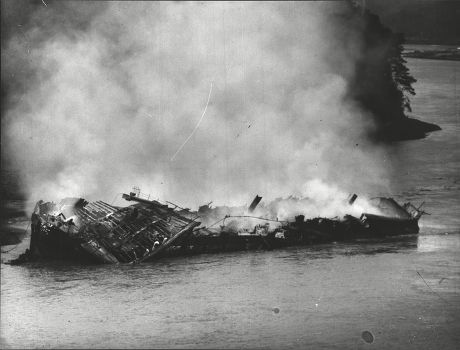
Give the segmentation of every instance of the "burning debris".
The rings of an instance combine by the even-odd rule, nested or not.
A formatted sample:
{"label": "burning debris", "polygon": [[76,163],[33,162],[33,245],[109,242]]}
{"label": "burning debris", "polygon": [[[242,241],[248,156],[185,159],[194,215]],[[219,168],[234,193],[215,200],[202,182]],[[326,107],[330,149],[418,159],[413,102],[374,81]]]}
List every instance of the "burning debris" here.
{"label": "burning debris", "polygon": [[[283,201],[278,200],[266,206],[260,205],[262,197],[256,196],[249,207],[210,207],[211,203],[201,206],[197,212],[177,206],[173,203],[163,204],[140,193],[136,187],[133,192],[123,195],[123,199],[136,203],[125,207],[116,207],[102,201],[88,202],[81,198],[65,198],[59,203],[38,201],[31,218],[31,235],[30,248],[17,259],[10,263],[15,264],[42,259],[70,259],[82,261],[106,263],[137,263],[152,260],[162,255],[183,254],[251,249],[270,249],[294,245],[320,243],[368,237],[419,233],[418,220],[424,212],[409,203],[400,206],[393,198],[373,198],[374,203],[379,213],[363,213],[358,217],[348,214],[341,218],[326,218],[320,217],[305,219],[306,213],[292,217],[288,220],[279,220],[273,209],[275,204],[279,205]],[[352,206],[357,198],[355,193],[347,201],[347,206]]]}
{"label": "burning debris", "polygon": [[152,258],[173,244],[177,238],[195,228],[199,223],[179,214],[176,210],[158,202],[145,199],[132,192],[128,195],[124,195],[125,200],[134,200],[139,203],[123,208],[115,207],[101,201],[89,203],[83,199],[67,198],[63,200],[58,204],[51,202],[45,203],[41,200],[37,203],[31,219],[31,237],[30,250],[25,254],[24,259],[33,258],[72,258],[96,261],[104,263],[122,263],[139,262]]}

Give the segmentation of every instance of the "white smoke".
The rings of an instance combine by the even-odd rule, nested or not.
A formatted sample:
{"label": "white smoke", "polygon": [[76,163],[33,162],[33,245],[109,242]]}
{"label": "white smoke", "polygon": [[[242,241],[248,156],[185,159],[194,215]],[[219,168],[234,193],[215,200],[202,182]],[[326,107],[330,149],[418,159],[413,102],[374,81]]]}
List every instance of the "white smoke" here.
{"label": "white smoke", "polygon": [[[387,168],[381,165],[385,152],[367,140],[366,135],[373,126],[369,117],[347,98],[348,83],[352,78],[360,47],[359,19],[342,20],[352,12],[347,4],[335,2],[224,2],[108,2],[92,14],[90,2],[51,3],[35,13],[30,26],[22,33],[12,37],[2,54],[3,73],[15,74],[24,88],[16,93],[22,95],[5,113],[2,126],[3,154],[12,159],[20,172],[21,179],[31,199],[55,199],[67,196],[83,196],[88,199],[112,200],[115,193],[129,191],[134,184],[155,197],[193,207],[213,200],[215,204],[242,205],[258,193],[268,200],[288,194],[311,197],[324,195],[324,187],[341,188],[348,194],[382,190],[386,186]],[[174,154],[195,128],[205,107],[211,82],[213,89],[207,111],[199,127],[181,151],[171,160]],[[303,185],[313,178],[323,182],[310,182],[306,192]],[[25,68],[31,75],[20,74]],[[318,209],[318,213],[326,215],[325,210]]]}
{"label": "white smoke", "polygon": [[280,220],[291,220],[298,215],[303,215],[307,218],[324,217],[335,217],[342,218],[346,215],[352,215],[356,217],[360,217],[364,213],[380,214],[379,210],[372,203],[368,198],[359,196],[351,206],[349,203],[350,194],[343,191],[334,185],[328,184],[319,179],[315,179],[307,182],[304,186],[304,196],[298,197],[292,196],[285,198],[275,200],[268,204],[266,208],[261,209],[269,212],[273,218]]}

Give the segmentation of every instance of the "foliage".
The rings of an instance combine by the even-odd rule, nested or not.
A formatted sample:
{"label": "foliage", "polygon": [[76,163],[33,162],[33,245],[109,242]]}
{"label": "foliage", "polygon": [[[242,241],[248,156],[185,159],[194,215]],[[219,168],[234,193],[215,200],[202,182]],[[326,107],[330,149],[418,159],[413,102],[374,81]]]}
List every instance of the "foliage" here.
{"label": "foliage", "polygon": [[411,111],[409,95],[416,95],[412,85],[416,80],[410,73],[402,56],[404,39],[403,34],[395,33],[381,23],[379,17],[368,10],[364,10],[358,6],[355,6],[354,17],[359,16],[361,24],[361,38],[362,44],[360,56],[357,63],[355,78],[352,84],[352,95],[364,108],[372,112],[380,126],[386,126],[402,120],[405,116],[404,111]]}
{"label": "foliage", "polygon": [[415,95],[415,91],[411,85],[417,81],[409,72],[409,70],[406,65],[406,60],[402,56],[404,38],[403,34],[398,33],[393,35],[393,42],[390,48],[390,53],[389,62],[391,67],[392,75],[393,80],[397,87],[399,91],[403,92],[403,97],[402,104],[404,108],[410,112],[412,111],[408,94]]}

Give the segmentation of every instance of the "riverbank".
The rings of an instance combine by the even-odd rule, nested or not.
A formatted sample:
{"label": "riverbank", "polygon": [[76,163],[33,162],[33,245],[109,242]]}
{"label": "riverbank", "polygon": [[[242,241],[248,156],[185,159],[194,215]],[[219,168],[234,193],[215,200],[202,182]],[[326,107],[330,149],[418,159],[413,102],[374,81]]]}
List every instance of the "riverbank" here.
{"label": "riverbank", "polygon": [[420,51],[418,50],[404,53],[402,57],[419,58],[426,59],[447,60],[451,60],[460,61],[460,52],[459,48],[454,50],[432,51]]}
{"label": "riverbank", "polygon": [[440,126],[435,124],[426,122],[413,118],[408,117],[406,118],[401,118],[401,120],[397,122],[389,124],[383,127],[383,131],[384,139],[388,141],[407,141],[412,140],[421,139],[426,137],[428,133],[441,130]]}
{"label": "riverbank", "polygon": [[408,44],[404,46],[403,57],[410,58],[432,59],[437,60],[449,60],[460,61],[460,47],[453,45],[436,45]]}

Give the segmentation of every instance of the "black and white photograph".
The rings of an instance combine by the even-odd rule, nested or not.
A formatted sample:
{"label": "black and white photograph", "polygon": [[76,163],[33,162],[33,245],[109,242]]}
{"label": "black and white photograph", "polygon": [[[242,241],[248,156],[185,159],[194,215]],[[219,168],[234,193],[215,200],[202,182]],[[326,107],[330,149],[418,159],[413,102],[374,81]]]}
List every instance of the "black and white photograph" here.
{"label": "black and white photograph", "polygon": [[165,1],[1,0],[1,4],[0,349],[458,349],[460,345],[460,0],[228,1]]}

